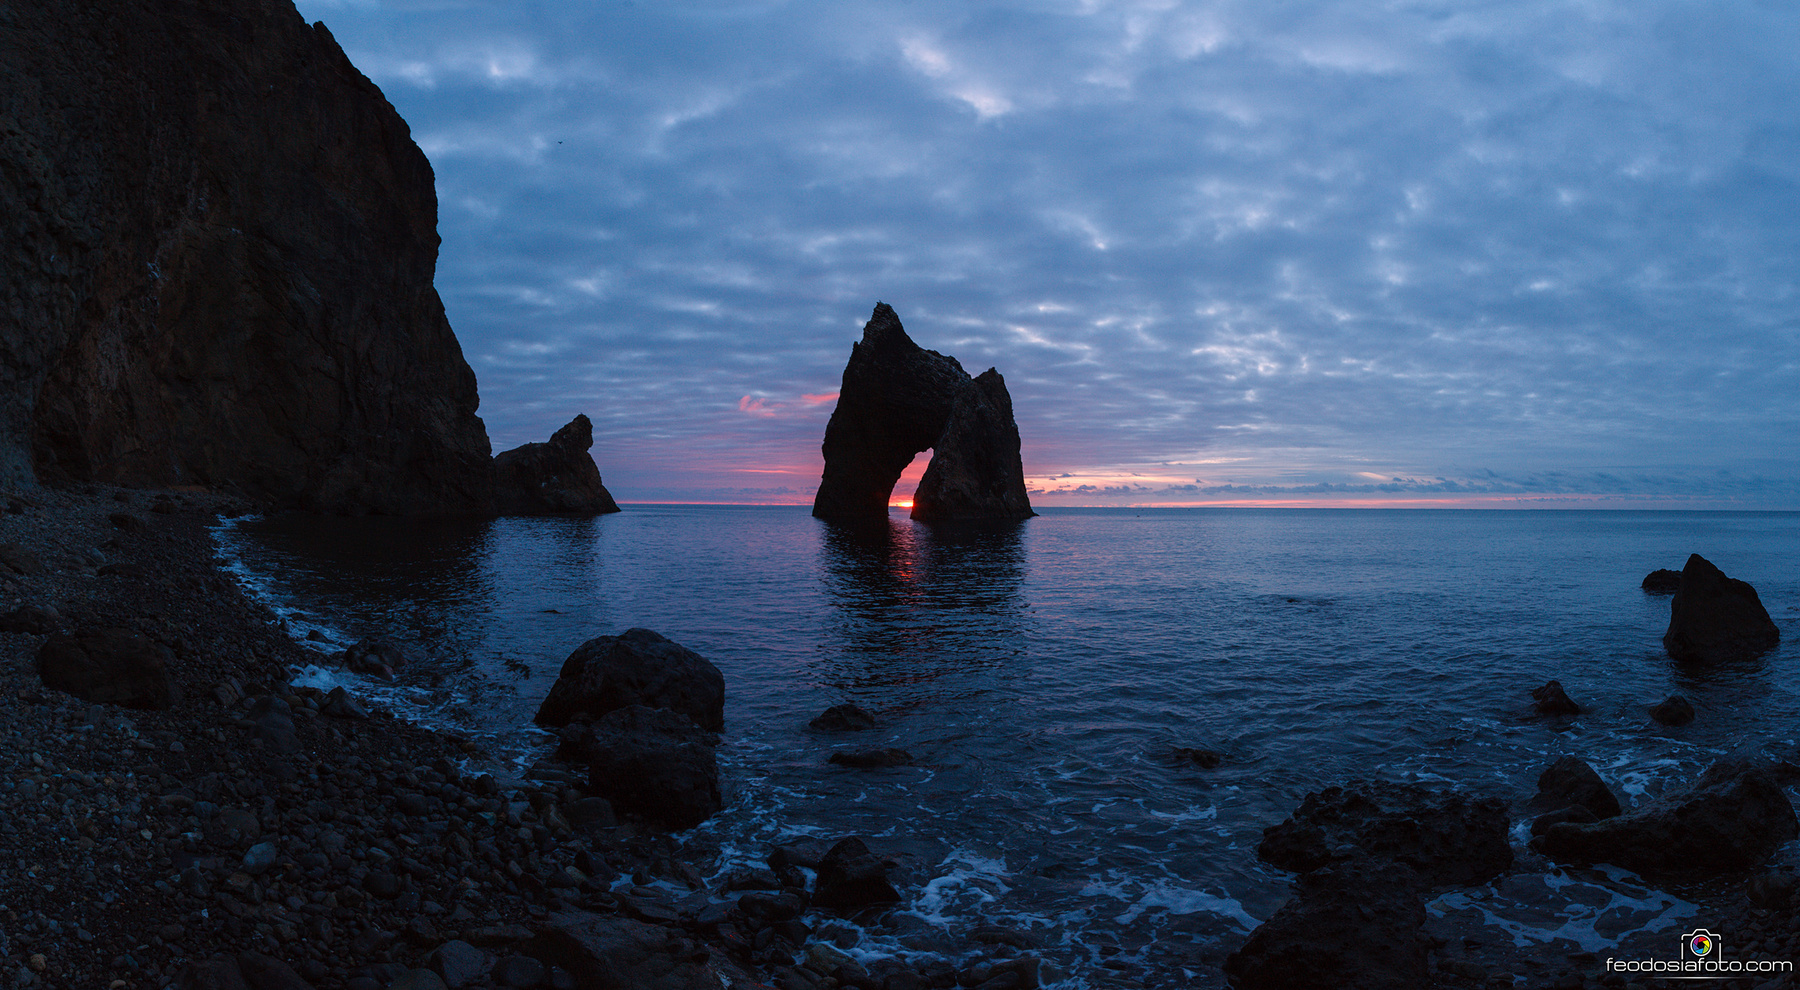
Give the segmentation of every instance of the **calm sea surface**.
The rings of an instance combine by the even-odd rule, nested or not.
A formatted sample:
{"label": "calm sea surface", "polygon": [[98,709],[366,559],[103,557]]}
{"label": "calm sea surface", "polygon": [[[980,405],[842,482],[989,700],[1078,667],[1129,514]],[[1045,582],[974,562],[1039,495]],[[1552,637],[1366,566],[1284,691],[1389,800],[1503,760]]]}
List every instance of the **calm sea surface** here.
{"label": "calm sea surface", "polygon": [[[1032,932],[1063,987],[1217,985],[1217,964],[1287,897],[1289,876],[1255,861],[1261,829],[1286,817],[1308,791],[1361,776],[1448,782],[1524,800],[1546,762],[1567,752],[1587,758],[1628,804],[1685,780],[1720,753],[1747,746],[1790,756],[1800,724],[1800,513],[1304,510],[1055,510],[1005,529],[934,530],[895,514],[884,528],[851,531],[813,520],[805,507],[635,506],[598,520],[512,519],[467,524],[305,519],[244,520],[219,530],[230,565],[304,634],[317,629],[339,645],[376,633],[397,639],[415,659],[394,688],[323,670],[310,676],[385,696],[415,718],[472,732],[521,765],[549,748],[529,720],[567,654],[585,639],[642,625],[710,658],[727,677],[726,737],[721,756],[732,804],[691,839],[722,850],[724,864],[759,861],[773,841],[876,835],[900,858],[911,899],[904,909],[825,933],[870,954],[960,954],[973,925],[996,922]],[[1523,950],[1603,949],[1617,938],[1671,931],[1693,917],[1693,904],[1615,873],[1557,874],[1526,858],[1511,879],[1433,901],[1434,923],[1482,926]],[[1670,603],[1637,587],[1648,570],[1680,567],[1692,551],[1755,585],[1782,632],[1784,647],[1758,660],[1700,672],[1673,665],[1660,646]],[[876,712],[881,729],[836,738],[807,731],[809,718],[845,700]],[[827,766],[834,748],[902,746],[916,765],[872,772]],[[1554,677],[1590,712],[1571,721],[1534,717],[1528,691]],[[1645,709],[1675,692],[1693,701],[1699,720],[1680,730],[1656,726]],[[1228,760],[1212,771],[1174,765],[1171,746],[1218,749]]]}

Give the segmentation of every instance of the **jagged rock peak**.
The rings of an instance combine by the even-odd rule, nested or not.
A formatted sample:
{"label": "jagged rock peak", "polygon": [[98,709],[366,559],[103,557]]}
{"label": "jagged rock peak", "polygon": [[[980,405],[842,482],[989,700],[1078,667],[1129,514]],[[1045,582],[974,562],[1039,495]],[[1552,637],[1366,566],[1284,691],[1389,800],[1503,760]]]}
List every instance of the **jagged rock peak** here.
{"label": "jagged rock peak", "polygon": [[494,456],[494,506],[499,515],[594,515],[621,511],[603,484],[597,467],[588,452],[594,443],[591,420],[580,414],[553,434],[548,443],[528,443]]}
{"label": "jagged rock peak", "polygon": [[823,446],[825,465],[813,512],[816,517],[845,521],[885,520],[892,488],[917,453],[932,448],[935,453],[915,498],[912,517],[926,521],[1021,519],[1033,515],[1024,485],[1018,432],[1003,378],[993,369],[972,380],[955,358],[921,348],[906,333],[894,309],[878,302],[844,370],[838,401],[827,428]]}

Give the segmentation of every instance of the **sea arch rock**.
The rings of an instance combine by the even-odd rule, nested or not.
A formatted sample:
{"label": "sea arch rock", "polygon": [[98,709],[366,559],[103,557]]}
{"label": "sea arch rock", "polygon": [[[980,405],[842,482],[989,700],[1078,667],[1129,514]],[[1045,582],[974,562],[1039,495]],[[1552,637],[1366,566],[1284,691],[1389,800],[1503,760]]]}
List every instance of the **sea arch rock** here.
{"label": "sea arch rock", "polygon": [[907,334],[892,307],[878,302],[844,371],[839,397],[823,440],[824,469],[813,511],[815,517],[848,522],[885,519],[894,485],[917,454],[928,449],[935,451],[913,501],[912,517],[921,521],[1008,520],[1034,516],[1024,484],[1019,436],[1004,378],[993,368],[972,379],[955,358],[919,347]]}

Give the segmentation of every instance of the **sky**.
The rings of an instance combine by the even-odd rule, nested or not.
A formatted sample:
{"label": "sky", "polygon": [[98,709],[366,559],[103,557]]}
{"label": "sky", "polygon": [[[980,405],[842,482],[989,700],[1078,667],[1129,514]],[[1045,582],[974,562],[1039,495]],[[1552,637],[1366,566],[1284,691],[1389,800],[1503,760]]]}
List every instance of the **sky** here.
{"label": "sky", "polygon": [[1120,0],[770,0],[299,0],[397,107],[436,169],[442,243],[436,283],[477,380],[495,450],[545,438],[579,411],[596,423],[595,461],[620,502],[809,502],[822,466],[819,448],[850,349],[877,300],[892,305],[917,343],[1005,376],[1019,425],[1034,505],[1449,505],[1800,509],[1800,6],[1783,0],[1352,0]]}

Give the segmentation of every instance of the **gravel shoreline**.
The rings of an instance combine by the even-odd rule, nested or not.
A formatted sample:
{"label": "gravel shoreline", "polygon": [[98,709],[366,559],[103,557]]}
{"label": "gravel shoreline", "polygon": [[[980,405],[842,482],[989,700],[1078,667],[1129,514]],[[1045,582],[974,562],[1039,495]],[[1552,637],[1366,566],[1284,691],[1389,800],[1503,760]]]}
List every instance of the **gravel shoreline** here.
{"label": "gravel shoreline", "polygon": [[[252,507],[202,492],[153,492],[90,487],[0,492],[0,624],[28,630],[0,634],[0,987],[205,987],[352,988],[651,986],[675,987],[836,986],[839,975],[876,988],[930,985],[912,973],[820,972],[848,961],[824,952],[795,956],[809,930],[796,919],[778,936],[772,918],[745,918],[734,891],[712,895],[673,837],[644,823],[617,819],[606,801],[583,793],[578,774],[544,767],[512,780],[470,743],[287,681],[309,659],[269,609],[247,597],[216,565],[208,529],[216,517]],[[121,629],[165,646],[179,700],[164,711],[90,703],[42,684],[36,656],[52,632]],[[735,878],[742,887],[780,886],[772,876]]]}

